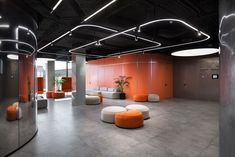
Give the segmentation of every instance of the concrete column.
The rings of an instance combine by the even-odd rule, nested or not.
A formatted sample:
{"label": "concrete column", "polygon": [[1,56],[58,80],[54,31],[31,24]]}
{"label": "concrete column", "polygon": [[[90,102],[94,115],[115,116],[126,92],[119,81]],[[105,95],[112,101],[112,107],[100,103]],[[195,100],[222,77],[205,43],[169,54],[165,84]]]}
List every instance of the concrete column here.
{"label": "concrete column", "polygon": [[75,55],[73,56],[72,67],[72,73],[73,89],[74,89],[73,96],[72,105],[75,106],[80,105],[84,105],[85,103],[85,88],[86,84],[85,75],[85,61],[86,57],[81,55]]}
{"label": "concrete column", "polygon": [[47,91],[51,91],[55,89],[55,62],[53,61],[49,61],[47,62],[46,75],[46,83]]}
{"label": "concrete column", "polygon": [[221,48],[220,57],[220,105],[221,103],[220,110],[220,157],[235,157],[235,147],[234,149],[235,143],[235,52],[235,47],[234,43],[235,35],[235,0],[220,0],[219,8],[220,10],[220,18],[219,16],[220,22],[219,28],[220,50]]}

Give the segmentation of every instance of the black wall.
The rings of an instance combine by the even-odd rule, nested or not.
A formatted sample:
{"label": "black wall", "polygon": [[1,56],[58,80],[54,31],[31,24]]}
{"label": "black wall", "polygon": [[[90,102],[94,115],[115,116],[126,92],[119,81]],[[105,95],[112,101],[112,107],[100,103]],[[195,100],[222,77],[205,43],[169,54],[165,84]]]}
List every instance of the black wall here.
{"label": "black wall", "polygon": [[173,82],[173,91],[174,97],[179,98],[185,98],[194,99],[207,100],[218,101],[219,99],[219,79],[212,79],[212,74],[219,74],[219,59],[216,55],[216,57],[210,57],[206,56],[208,57],[194,57],[190,58],[178,57],[174,57]]}

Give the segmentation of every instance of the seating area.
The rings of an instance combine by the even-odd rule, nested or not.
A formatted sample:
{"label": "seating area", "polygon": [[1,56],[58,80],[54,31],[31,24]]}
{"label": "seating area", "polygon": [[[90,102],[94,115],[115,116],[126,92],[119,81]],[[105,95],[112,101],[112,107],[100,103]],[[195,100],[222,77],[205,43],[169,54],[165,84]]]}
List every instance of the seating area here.
{"label": "seating area", "polygon": [[117,92],[117,89],[113,88],[111,88],[96,86],[98,87],[93,87],[92,89],[88,89],[86,90],[86,94],[100,94],[105,98],[116,99],[120,99],[120,92]]}
{"label": "seating area", "polygon": [[235,157],[235,53],[235,0],[132,0],[44,0],[0,0],[0,157]]}
{"label": "seating area", "polygon": [[150,118],[149,113],[149,108],[146,106],[138,104],[130,104],[125,107],[117,106],[111,106],[103,108],[101,112],[101,119],[103,122],[112,123],[121,128],[132,129],[142,127],[144,124],[144,120],[148,119]]}

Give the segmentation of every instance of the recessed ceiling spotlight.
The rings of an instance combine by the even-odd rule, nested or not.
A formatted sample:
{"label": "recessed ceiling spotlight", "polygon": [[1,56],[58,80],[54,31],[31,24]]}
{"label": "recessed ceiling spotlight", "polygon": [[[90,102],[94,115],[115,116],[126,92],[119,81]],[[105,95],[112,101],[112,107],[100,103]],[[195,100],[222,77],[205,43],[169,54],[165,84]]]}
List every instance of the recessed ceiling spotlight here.
{"label": "recessed ceiling spotlight", "polygon": [[69,36],[72,36],[72,31],[70,31]]}
{"label": "recessed ceiling spotlight", "polygon": [[0,19],[2,19],[2,16],[0,14]]}
{"label": "recessed ceiling spotlight", "polygon": [[173,21],[171,20],[168,22],[171,24],[173,24]]}
{"label": "recessed ceiling spotlight", "polygon": [[202,56],[207,55],[214,54],[219,52],[219,49],[215,48],[199,48],[197,49],[190,49],[186,50],[178,51],[171,53],[172,56],[187,57]]}
{"label": "recessed ceiling spotlight", "polygon": [[9,54],[8,53],[7,58],[13,60],[18,60],[19,58],[19,56],[14,54]]}
{"label": "recessed ceiling spotlight", "polygon": [[98,40],[95,45],[97,46],[101,46],[102,45],[99,40]]}
{"label": "recessed ceiling spotlight", "polygon": [[198,36],[201,36],[202,34],[199,30],[197,33]]}
{"label": "recessed ceiling spotlight", "polygon": [[50,46],[53,46],[53,44],[52,42]]}
{"label": "recessed ceiling spotlight", "polygon": [[27,35],[30,35],[30,32],[28,30]]}
{"label": "recessed ceiling spotlight", "polygon": [[119,58],[121,58],[120,54],[118,57]]}

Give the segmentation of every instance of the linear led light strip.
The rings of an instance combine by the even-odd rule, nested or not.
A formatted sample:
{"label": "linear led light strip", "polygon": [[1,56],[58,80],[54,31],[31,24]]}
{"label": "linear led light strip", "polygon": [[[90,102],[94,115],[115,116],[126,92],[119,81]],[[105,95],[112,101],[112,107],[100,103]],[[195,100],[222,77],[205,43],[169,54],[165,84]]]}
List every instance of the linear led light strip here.
{"label": "linear led light strip", "polygon": [[[70,33],[76,30],[77,29],[85,27],[93,27],[103,29],[111,32],[118,33],[118,31],[116,30],[101,26],[97,25],[87,24],[82,24],[84,25],[79,25],[75,27],[69,31],[60,36],[47,44],[37,50],[40,51],[45,48],[52,44],[53,43],[59,40]],[[145,41],[154,43],[155,44],[161,44],[157,42],[152,40],[140,37],[137,37],[137,38]],[[125,33],[123,33],[124,35],[129,36],[135,38],[135,36],[131,34]],[[95,41],[91,43],[95,44],[97,42]],[[87,46],[89,46],[88,44]]]}
{"label": "linear led light strip", "polygon": [[[186,43],[171,45],[172,46],[159,47],[159,45],[152,46],[138,49],[131,50],[117,53],[108,56],[117,55],[119,55],[123,53],[126,53],[136,51],[147,51],[148,48],[148,51],[159,49],[167,48],[172,47],[185,45],[190,44],[201,42],[202,42],[209,39],[210,37],[209,35],[201,31],[200,31],[196,28],[181,20],[177,19],[160,19],[158,20],[154,20],[143,24],[139,26],[139,30],[142,27],[155,23],[167,21],[172,21],[179,22],[187,26],[197,32],[199,32],[203,35],[207,37],[206,38],[198,41],[195,41]],[[94,44],[94,42],[92,42],[70,50],[69,52],[71,53],[71,52],[90,45]],[[108,37],[99,40],[102,41],[109,39],[118,35],[122,34],[122,32],[120,32],[115,34],[114,34]],[[135,29],[138,27],[134,27],[123,32],[127,32],[131,30]]]}
{"label": "linear led light strip", "polygon": [[[60,54],[56,53],[44,52],[40,51],[37,53],[46,54],[60,56],[71,56],[71,54]],[[99,57],[105,57],[105,56],[93,54],[89,54],[77,53],[78,54],[86,56]]]}
{"label": "linear led light strip", "polygon": [[[131,28],[127,30],[113,34],[104,38],[98,40],[101,41],[99,42],[104,41],[117,36],[125,33],[136,29],[138,27],[135,27]],[[82,48],[92,45],[96,43],[96,41],[94,41],[92,42],[87,44],[74,48],[68,51],[71,53],[74,53],[72,52]],[[157,46],[160,46],[160,42],[159,45]]]}
{"label": "linear led light strip", "polygon": [[[8,39],[0,39],[0,42],[11,42],[20,44],[25,45],[29,47],[34,51],[32,52],[36,52],[36,49],[31,45],[25,42],[20,41],[16,40]],[[33,54],[32,53],[25,50],[22,50],[29,53],[29,54]],[[23,53],[22,52],[22,54],[23,54]]]}
{"label": "linear led light strip", "polygon": [[[19,38],[19,31],[20,29],[26,31],[28,32],[26,33],[30,33],[33,37],[35,40],[35,44],[37,47],[37,40],[36,36],[33,32],[33,30],[32,32],[29,28],[22,26],[18,25],[20,26],[16,27],[15,32],[15,37],[18,42]],[[19,43],[16,43],[16,49],[23,51],[25,50],[19,49],[18,44]],[[36,52],[35,47],[33,53],[29,54],[32,55]],[[33,47],[32,44],[31,46]]]}
{"label": "linear led light strip", "polygon": [[86,18],[85,18],[83,22],[87,21],[88,20],[103,10],[118,0],[113,0],[107,4],[95,12],[91,15]]}
{"label": "linear led light strip", "polygon": [[0,24],[0,28],[9,28],[10,27],[9,24]]}
{"label": "linear led light strip", "polygon": [[[144,24],[140,25],[140,28],[145,26],[151,24],[158,22],[165,21],[174,21],[179,22],[198,32],[199,32],[207,38],[195,41],[185,43],[177,44],[166,46],[159,47],[153,46],[143,48],[127,51],[125,51],[121,52],[108,55],[109,56],[113,56],[127,54],[127,53],[129,54],[133,54],[143,52],[147,52],[155,50],[165,49],[166,48],[170,48],[174,47],[187,45],[192,44],[193,44],[205,41],[211,38],[210,37],[208,34],[207,34],[201,31],[200,31],[196,28],[191,25],[190,25],[184,21],[177,19],[163,19],[159,20],[156,20],[148,22]],[[129,53],[132,52],[134,53]]]}
{"label": "linear led light strip", "polygon": [[56,9],[60,4],[62,1],[63,0],[59,0],[55,5],[50,13],[53,13],[54,9],[55,11]]}

